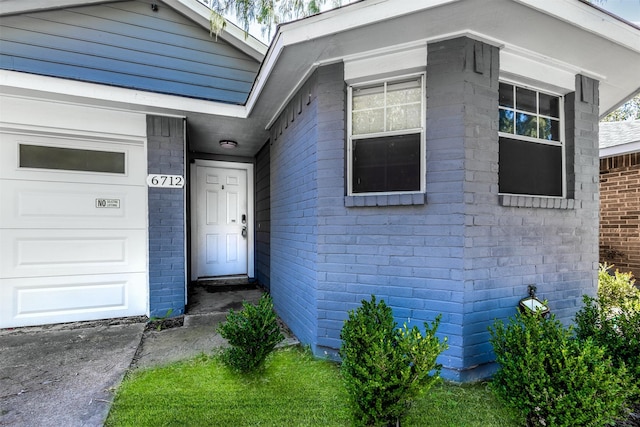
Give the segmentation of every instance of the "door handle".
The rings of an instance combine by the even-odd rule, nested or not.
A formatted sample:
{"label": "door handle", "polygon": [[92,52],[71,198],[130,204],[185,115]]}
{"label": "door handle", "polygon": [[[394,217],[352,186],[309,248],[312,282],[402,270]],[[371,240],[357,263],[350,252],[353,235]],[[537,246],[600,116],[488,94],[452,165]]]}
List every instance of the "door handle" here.
{"label": "door handle", "polygon": [[244,227],[243,225],[242,231],[241,233],[243,238],[246,238],[247,236],[247,229],[246,224]]}

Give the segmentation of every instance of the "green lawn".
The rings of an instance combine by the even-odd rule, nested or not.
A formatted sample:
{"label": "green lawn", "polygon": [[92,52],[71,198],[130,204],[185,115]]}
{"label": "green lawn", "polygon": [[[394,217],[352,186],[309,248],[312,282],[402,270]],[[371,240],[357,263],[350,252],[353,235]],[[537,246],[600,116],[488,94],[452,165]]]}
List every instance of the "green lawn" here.
{"label": "green lawn", "polygon": [[[265,373],[260,376],[241,376],[230,371],[214,358],[203,356],[192,360],[154,369],[134,372],[127,377],[117,392],[114,404],[105,426],[289,426],[350,426],[350,418],[346,395],[340,378],[338,366],[334,363],[315,359],[303,350],[291,348],[275,352],[267,363]],[[444,383],[433,388],[414,405],[404,426],[518,426],[498,402],[484,384],[461,386]]]}

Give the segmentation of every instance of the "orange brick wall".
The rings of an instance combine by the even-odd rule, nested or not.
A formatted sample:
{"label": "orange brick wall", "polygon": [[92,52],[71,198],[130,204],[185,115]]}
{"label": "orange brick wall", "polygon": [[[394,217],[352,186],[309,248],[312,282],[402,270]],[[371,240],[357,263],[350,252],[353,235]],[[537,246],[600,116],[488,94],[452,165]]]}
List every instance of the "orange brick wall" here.
{"label": "orange brick wall", "polygon": [[600,160],[600,197],[601,201],[600,214],[600,261],[615,265],[620,271],[631,271],[636,278],[640,278],[640,153],[633,153]]}

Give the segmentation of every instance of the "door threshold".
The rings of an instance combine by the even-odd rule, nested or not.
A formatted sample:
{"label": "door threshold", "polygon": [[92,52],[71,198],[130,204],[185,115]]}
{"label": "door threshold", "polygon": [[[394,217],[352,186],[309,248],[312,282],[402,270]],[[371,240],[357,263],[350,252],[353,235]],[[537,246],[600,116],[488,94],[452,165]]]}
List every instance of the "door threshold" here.
{"label": "door threshold", "polygon": [[246,285],[255,282],[252,278],[251,280],[247,275],[232,275],[230,276],[223,276],[201,277],[196,280],[196,284],[200,285],[211,286],[243,285]]}

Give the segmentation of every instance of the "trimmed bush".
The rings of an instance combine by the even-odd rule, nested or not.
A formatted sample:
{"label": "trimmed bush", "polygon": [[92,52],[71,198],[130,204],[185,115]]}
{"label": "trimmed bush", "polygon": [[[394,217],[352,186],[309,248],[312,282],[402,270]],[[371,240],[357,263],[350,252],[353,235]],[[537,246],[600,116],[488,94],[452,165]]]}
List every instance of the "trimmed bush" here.
{"label": "trimmed bush", "polygon": [[583,296],[584,306],[576,315],[576,333],[578,338],[582,340],[590,339],[606,349],[616,367],[625,367],[631,377],[631,381],[635,386],[631,400],[640,402],[640,346],[640,291],[634,285],[634,281],[631,274],[616,272],[611,276],[607,270],[611,267],[606,265],[600,266],[598,297],[594,298]]}
{"label": "trimmed bush", "polygon": [[611,275],[610,270],[615,266],[606,264],[600,264],[598,279],[598,300],[603,307],[610,308],[625,308],[631,311],[640,311],[640,290],[635,285],[635,280],[631,273],[624,273],[617,270]]}
{"label": "trimmed bush", "polygon": [[492,344],[500,367],[492,382],[492,388],[500,400],[515,410],[525,419],[528,426],[602,426],[623,415],[626,401],[629,395],[629,381],[624,367],[617,369],[605,353],[605,349],[597,345],[591,340],[576,340],[571,329],[566,329],[552,314],[549,319],[518,313],[506,325],[501,321],[496,321],[490,329]]}
{"label": "trimmed bush", "polygon": [[243,302],[243,310],[238,312],[230,310],[225,322],[218,327],[218,331],[223,338],[227,339],[231,347],[222,350],[221,359],[228,367],[241,372],[252,372],[262,368],[267,357],[284,337],[281,332],[277,320],[277,316],[273,308],[273,303],[270,295],[264,294],[256,305],[247,302]]}
{"label": "trimmed bush", "polygon": [[437,356],[448,347],[445,339],[442,343],[435,335],[440,319],[440,315],[430,327],[426,323],[424,336],[416,326],[409,330],[405,324],[403,328],[398,328],[393,318],[392,311],[382,300],[378,303],[373,295],[370,301],[363,300],[361,306],[356,311],[351,310],[341,332],[342,343],[340,354],[342,360],[341,371],[350,400],[354,424],[362,426],[381,426],[398,425],[405,416],[413,399],[433,385],[438,378],[441,366],[435,363]]}

